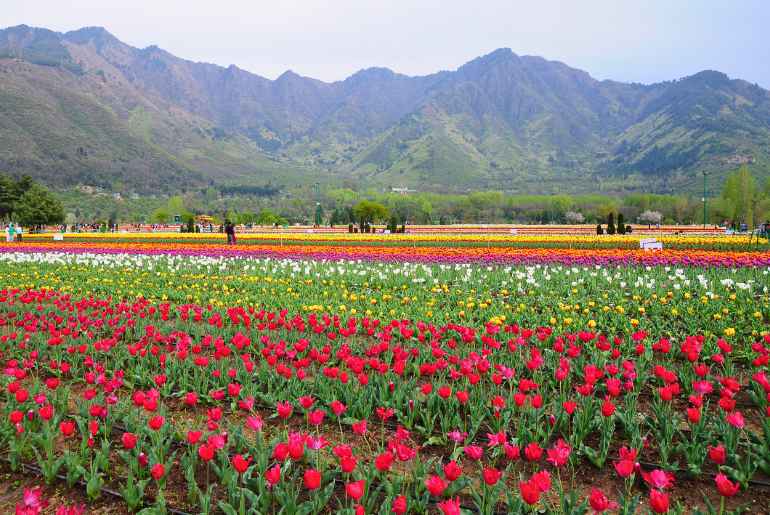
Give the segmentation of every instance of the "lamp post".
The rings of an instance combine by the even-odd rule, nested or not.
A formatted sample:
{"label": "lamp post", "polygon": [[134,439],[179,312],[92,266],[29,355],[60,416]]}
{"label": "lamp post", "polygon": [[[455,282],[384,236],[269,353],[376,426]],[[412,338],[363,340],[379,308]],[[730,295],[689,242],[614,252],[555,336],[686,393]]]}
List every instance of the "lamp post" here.
{"label": "lamp post", "polygon": [[705,230],[707,223],[707,200],[706,196],[707,192],[707,173],[705,170],[702,172],[703,176],[703,199],[702,197],[703,205],[703,227]]}

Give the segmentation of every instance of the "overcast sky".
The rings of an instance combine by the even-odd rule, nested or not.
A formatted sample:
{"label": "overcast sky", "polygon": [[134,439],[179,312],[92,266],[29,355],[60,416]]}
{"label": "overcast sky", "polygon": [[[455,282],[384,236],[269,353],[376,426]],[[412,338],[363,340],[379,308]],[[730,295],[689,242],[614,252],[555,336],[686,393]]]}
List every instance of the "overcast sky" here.
{"label": "overcast sky", "polygon": [[411,75],[456,68],[465,62],[500,47],[510,47],[515,53],[542,56],[585,70],[596,78],[649,83],[682,77],[704,69],[716,69],[770,88],[770,1],[766,0],[442,0],[268,0],[130,0],[4,0],[0,12],[0,27],[24,24],[65,31],[87,26],[103,26],[123,41],[139,48],[155,44],[180,57],[227,66],[231,64],[273,79],[286,70],[328,81],[343,79],[363,67],[382,66]]}

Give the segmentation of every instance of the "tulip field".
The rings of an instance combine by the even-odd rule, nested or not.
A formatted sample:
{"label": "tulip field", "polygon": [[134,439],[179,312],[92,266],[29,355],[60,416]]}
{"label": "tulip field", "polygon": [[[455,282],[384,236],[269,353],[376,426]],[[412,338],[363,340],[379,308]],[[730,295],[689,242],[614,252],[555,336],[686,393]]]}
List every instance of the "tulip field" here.
{"label": "tulip field", "polygon": [[0,506],[2,513],[75,515],[82,513],[209,514],[310,514],[697,513],[770,513],[770,253],[743,240],[716,236],[671,236],[663,251],[640,251],[637,238],[600,241],[590,236],[481,238],[469,235],[393,239],[385,243],[372,236],[294,235],[294,240],[242,242],[234,247],[206,239],[92,235],[61,241],[25,237],[25,243],[0,243],[0,447],[3,473]]}

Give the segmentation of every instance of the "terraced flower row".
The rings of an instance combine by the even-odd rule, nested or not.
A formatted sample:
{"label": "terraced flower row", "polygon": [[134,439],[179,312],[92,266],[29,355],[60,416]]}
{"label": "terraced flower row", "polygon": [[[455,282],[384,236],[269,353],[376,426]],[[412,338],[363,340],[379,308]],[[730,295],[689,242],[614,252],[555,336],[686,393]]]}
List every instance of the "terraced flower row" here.
{"label": "terraced flower row", "polygon": [[0,443],[13,470],[36,470],[47,483],[71,486],[93,502],[113,490],[128,509],[204,513],[446,513],[727,512],[743,508],[755,514],[770,510],[770,338],[767,331],[770,307],[766,267],[588,266],[579,262],[517,265],[271,259],[241,248],[153,246],[133,255],[118,245],[57,252],[0,252],[0,347],[4,367]]}
{"label": "terraced flower row", "polygon": [[0,244],[0,252],[50,252],[114,254],[131,253],[198,256],[259,257],[328,260],[353,260],[434,263],[527,264],[601,265],[688,266],[713,267],[767,267],[770,263],[770,252],[747,252],[689,249],[682,250],[666,249],[657,251],[620,249],[534,248],[501,247],[385,246],[340,246],[300,244],[270,244],[232,245],[155,242],[151,243],[93,242],[27,242],[10,244]]}
{"label": "terraced flower row", "polygon": [[[665,232],[650,231],[645,234],[621,235],[595,235],[573,234],[568,231],[558,234],[467,234],[461,233],[445,234],[439,233],[367,234],[327,233],[309,228],[306,233],[292,232],[250,232],[237,235],[241,245],[302,245],[340,247],[351,246],[390,247],[490,247],[545,248],[612,249],[640,249],[639,240],[652,236],[662,242],[665,248],[754,252],[767,250],[767,240],[743,235],[689,235],[681,236]],[[153,243],[173,244],[192,243],[221,244],[227,240],[223,233],[146,232],[140,233],[116,232],[112,233],[68,233],[63,236],[66,242]],[[54,233],[30,234],[26,240],[34,242],[51,242]]]}

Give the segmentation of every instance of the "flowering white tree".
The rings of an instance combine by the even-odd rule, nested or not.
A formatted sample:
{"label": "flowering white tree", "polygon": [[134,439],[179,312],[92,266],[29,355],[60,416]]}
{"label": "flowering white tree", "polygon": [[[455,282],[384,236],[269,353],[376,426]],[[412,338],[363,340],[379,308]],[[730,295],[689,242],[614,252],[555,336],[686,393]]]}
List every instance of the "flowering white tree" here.
{"label": "flowering white tree", "polygon": [[581,213],[573,211],[569,211],[565,213],[566,221],[570,224],[582,224],[585,220],[583,215]]}
{"label": "flowering white tree", "polygon": [[649,225],[656,224],[660,224],[664,216],[658,211],[647,210],[640,214],[639,219],[640,223],[646,223]]}

